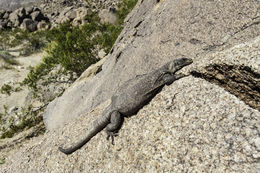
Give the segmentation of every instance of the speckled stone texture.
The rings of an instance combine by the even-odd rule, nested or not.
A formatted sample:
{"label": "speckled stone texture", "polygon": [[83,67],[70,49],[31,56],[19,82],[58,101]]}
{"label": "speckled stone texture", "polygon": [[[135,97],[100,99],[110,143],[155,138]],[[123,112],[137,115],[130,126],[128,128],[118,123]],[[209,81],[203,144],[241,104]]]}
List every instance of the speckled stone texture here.
{"label": "speckled stone texture", "polygon": [[[171,85],[166,87],[147,105],[134,116],[126,118],[114,145],[106,140],[106,135],[104,131],[98,134],[88,143],[71,155],[67,156],[57,150],[58,146],[62,145],[67,147],[76,142],[83,137],[88,128],[110,102],[110,99],[94,109],[87,114],[83,114],[75,120],[61,128],[54,131],[49,131],[43,136],[33,138],[22,145],[17,146],[11,149],[7,148],[2,149],[0,157],[6,158],[5,164],[1,165],[1,171],[9,173],[16,172],[117,172],[238,172],[260,172],[259,160],[260,156],[260,112],[251,108],[235,96],[218,86],[201,79],[190,76],[175,82]],[[195,61],[192,65],[186,67],[181,71],[185,73],[198,68],[203,71],[203,67],[211,63],[221,61],[221,57],[227,57],[224,62],[228,64],[235,64],[240,62],[234,61],[239,57],[244,58],[248,57],[248,61],[240,61],[252,68],[259,67],[260,51],[260,39],[258,38],[233,47],[227,50],[212,54],[206,57],[202,64]]]}
{"label": "speckled stone texture", "polygon": [[[64,93],[63,96],[56,99],[48,106],[44,116],[45,120],[45,124],[48,129],[54,129],[75,118],[83,113],[86,113],[104,101],[110,98],[116,89],[126,81],[132,78],[136,75],[147,73],[159,67],[169,61],[176,58],[185,57],[192,58],[196,64],[203,66],[206,57],[210,54],[229,49],[229,48],[249,41],[260,35],[260,1],[252,0],[160,0],[139,0],[136,7],[126,19],[125,27],[115,44],[115,45],[104,64],[101,72],[87,82],[78,85],[69,91]],[[237,61],[248,61],[237,56]],[[220,56],[218,58],[224,60],[229,57]],[[243,56],[243,50],[241,50],[241,56]],[[250,59],[250,64],[254,65]]]}
{"label": "speckled stone texture", "polygon": [[[258,18],[250,20],[250,17],[259,15],[254,6],[258,1],[209,1],[181,1],[163,0],[151,10],[144,10],[156,1],[144,0],[139,2],[138,6],[127,20],[128,24],[122,34],[130,35],[118,40],[113,52],[105,63],[100,74],[86,82],[82,79],[64,96],[53,102],[49,109],[52,115],[64,115],[65,120],[74,111],[80,116],[70,121],[63,127],[48,131],[42,136],[31,138],[18,147],[1,149],[0,158],[5,157],[5,164],[0,165],[1,171],[5,173],[49,172],[53,173],[68,172],[124,172],[128,173],[147,172],[230,172],[238,173],[243,172],[260,172],[260,112],[250,107],[238,98],[219,86],[202,79],[191,76],[183,78],[164,88],[150,103],[145,106],[134,116],[126,118],[113,145],[106,140],[106,134],[103,130],[79,150],[68,156],[58,151],[58,146],[68,147],[83,137],[92,123],[109,103],[110,94],[125,80],[135,74],[131,72],[137,70],[132,67],[140,62],[148,62],[143,66],[138,68],[136,73],[141,74],[163,64],[169,59],[178,55],[189,55],[193,57],[194,63],[181,71],[187,73],[193,70],[203,71],[207,65],[214,63],[223,63],[239,65],[246,65],[256,72],[260,70],[260,51],[259,24],[254,23]],[[176,8],[187,8],[182,13],[172,14],[171,7],[176,13]],[[143,23],[139,24],[136,17],[141,14],[145,15]],[[107,101],[92,109],[88,109],[101,100]],[[189,14],[189,9],[197,9],[199,13]],[[132,39],[130,30],[135,35],[143,35]],[[169,15],[172,19],[172,23],[165,19]],[[133,28],[137,25],[142,28],[138,31]],[[84,88],[93,83],[93,88]],[[228,12],[239,15],[232,17]],[[214,4],[218,5],[216,9],[212,9]],[[209,22],[210,27],[202,25]],[[176,35],[175,31],[180,33],[184,35]],[[182,22],[186,24],[174,26]],[[193,18],[186,18],[188,14]],[[84,113],[84,109],[88,110],[88,113]],[[162,35],[169,32],[171,35]],[[89,93],[88,89],[94,91]],[[230,37],[225,33],[230,33]],[[85,103],[87,108],[83,108]],[[213,21],[221,23],[212,23]],[[156,16],[152,15],[156,12]]]}
{"label": "speckled stone texture", "polygon": [[192,77],[188,77],[180,80],[169,86],[167,86],[146,106],[134,116],[126,119],[118,136],[115,140],[115,146],[105,140],[106,134],[103,132],[97,135],[81,149],[69,156],[67,156],[57,150],[58,145],[65,144],[68,146],[83,136],[86,129],[102,110],[107,103],[103,105],[86,115],[69,124],[59,133],[52,132],[46,133],[43,137],[35,138],[30,141],[19,151],[14,150],[12,154],[9,154],[4,165],[0,165],[3,172],[38,172],[149,172],[228,172],[256,172],[260,165],[256,163],[260,156],[259,147],[259,120],[260,115],[259,112],[249,107],[235,97],[216,85],[211,84],[202,79],[197,79]]}

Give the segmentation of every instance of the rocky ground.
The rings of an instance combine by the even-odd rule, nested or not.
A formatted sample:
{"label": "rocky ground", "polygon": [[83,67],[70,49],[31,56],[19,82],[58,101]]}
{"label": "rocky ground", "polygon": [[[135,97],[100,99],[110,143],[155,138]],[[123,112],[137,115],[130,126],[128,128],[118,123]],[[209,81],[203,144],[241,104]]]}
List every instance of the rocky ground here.
{"label": "rocky ground", "polygon": [[[40,111],[45,108],[45,107],[49,101],[58,96],[66,89],[77,76],[73,76],[59,73],[62,69],[62,67],[58,66],[51,71],[48,76],[39,81],[37,89],[37,97],[34,91],[30,90],[25,86],[21,86],[20,84],[24,79],[29,71],[29,66],[36,66],[36,64],[40,63],[40,58],[44,58],[44,53],[37,54],[37,57],[32,56],[26,57],[24,51],[30,50],[30,46],[26,46],[26,42],[22,42],[18,47],[2,51],[15,56],[9,55],[6,58],[17,60],[17,66],[11,66],[3,64],[1,80],[0,86],[2,90],[1,99],[0,123],[1,130],[0,135],[4,135],[6,131],[10,131],[10,127],[15,126],[16,132],[17,130],[16,126],[19,126],[25,122],[24,118],[33,112]],[[0,29],[15,28],[20,28],[26,30],[26,29],[32,32],[35,31],[49,28],[50,26],[54,27],[64,22],[69,21],[74,25],[80,25],[85,23],[87,16],[91,14],[90,5],[84,1],[45,1],[36,8],[37,3],[32,6],[25,6],[12,11],[8,10],[0,10]],[[97,0],[91,7],[95,11],[100,11],[101,21],[113,23],[117,20],[113,11],[116,1],[107,1],[102,4]],[[102,59],[106,53],[101,51],[98,56]],[[27,122],[35,116],[31,116]],[[26,63],[23,59],[28,60]],[[47,82],[49,86],[45,86]],[[40,118],[40,114],[36,117]]]}
{"label": "rocky ground", "polygon": [[[43,135],[35,137],[31,132],[27,141],[19,142],[22,137],[18,135],[11,139],[1,140],[0,147],[1,152],[0,159],[2,172],[131,172],[251,172],[256,173],[260,171],[260,104],[259,84],[260,80],[260,20],[259,1],[245,0],[238,1],[234,0],[208,1],[201,0],[181,1],[165,0],[161,1],[139,0],[137,6],[127,18],[125,27],[107,58],[99,62],[86,72],[60,97],[51,102],[44,113],[44,122],[47,130]],[[70,146],[83,137],[91,124],[110,102],[111,95],[124,81],[153,70],[170,60],[179,57],[190,57],[195,62],[181,71],[190,75],[175,82],[171,85],[165,87],[150,103],[145,106],[134,116],[125,119],[114,146],[106,140],[106,135],[104,131],[98,134],[89,142],[80,149],[68,156],[58,151],[58,146]]]}
{"label": "rocky ground", "polygon": [[[78,140],[83,137],[89,126],[109,103],[109,100],[94,109],[87,114],[83,114],[76,119],[62,127],[52,131],[48,131],[42,136],[33,138],[22,145],[17,146],[11,150],[7,147],[2,150],[2,157],[6,158],[5,163],[2,167],[3,172],[15,172],[21,170],[32,172],[64,172],[120,172],[124,169],[124,172],[259,172],[260,168],[259,161],[260,142],[259,133],[260,115],[259,111],[250,107],[238,98],[222,88],[203,79],[190,76],[177,81],[173,84],[165,87],[154,99],[134,116],[126,119],[118,136],[115,140],[115,146],[106,140],[106,136],[105,132],[101,132],[88,143],[83,148],[68,156],[58,151],[58,146],[69,146]],[[233,59],[229,59],[225,62],[233,64],[237,57],[248,57],[247,54],[260,56],[259,48],[260,42],[260,38],[257,39],[252,41],[215,54],[205,57],[203,65],[196,60],[193,65],[184,69],[183,72],[201,69],[212,62],[221,62],[220,54],[228,57],[233,56]],[[246,64],[251,66],[260,65],[254,58],[250,58]],[[73,85],[85,81],[82,79]],[[250,61],[255,63],[250,64]]]}
{"label": "rocky ground", "polygon": [[[0,68],[0,73],[2,74],[0,77],[0,86],[2,86],[5,84],[18,87],[20,82],[24,81],[23,80],[27,75],[29,71],[29,66],[34,66],[41,62],[42,56],[43,58],[43,53],[36,53],[38,54],[33,54],[29,56],[24,57],[24,56],[15,57],[14,59],[18,62],[18,65],[13,65],[11,69]],[[4,113],[2,108],[5,104],[10,110],[7,111],[11,111],[16,106],[20,107],[26,103],[26,97],[28,94],[29,90],[25,88],[19,92],[14,92],[11,98],[10,95],[6,94],[0,94],[0,101],[1,113]]]}
{"label": "rocky ground", "polygon": [[21,7],[22,6],[31,6],[36,4],[39,3],[40,0],[1,0],[0,3],[0,10],[14,10]]}
{"label": "rocky ground", "polygon": [[90,13],[90,7],[94,11],[98,11],[100,17],[102,21],[112,23],[116,23],[116,17],[115,13],[117,9],[118,0],[105,1],[101,1],[97,0],[90,4],[85,1],[78,0],[70,1],[53,0],[53,1],[44,0],[41,4],[36,3],[33,5],[28,5],[25,7],[21,7],[15,10],[0,10],[0,30],[9,28],[16,28],[27,29],[33,32],[34,31],[39,30],[46,29],[51,26],[54,27],[58,25],[67,21],[70,21],[74,26],[78,26],[86,22],[86,18]]}

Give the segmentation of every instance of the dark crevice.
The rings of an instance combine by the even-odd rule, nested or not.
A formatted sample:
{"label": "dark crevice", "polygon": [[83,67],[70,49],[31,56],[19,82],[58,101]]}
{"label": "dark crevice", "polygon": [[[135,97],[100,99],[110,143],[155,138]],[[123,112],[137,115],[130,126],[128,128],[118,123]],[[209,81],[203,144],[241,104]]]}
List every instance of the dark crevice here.
{"label": "dark crevice", "polygon": [[192,71],[191,74],[195,77],[201,78],[218,85],[224,88],[232,94],[236,96],[241,100],[251,107],[260,111],[260,74],[253,71],[250,67],[241,65],[241,66],[236,65],[218,64],[215,64],[205,67],[205,72],[196,71]]}
{"label": "dark crevice", "polygon": [[141,24],[143,21],[139,21],[134,27],[134,28],[138,28]]}

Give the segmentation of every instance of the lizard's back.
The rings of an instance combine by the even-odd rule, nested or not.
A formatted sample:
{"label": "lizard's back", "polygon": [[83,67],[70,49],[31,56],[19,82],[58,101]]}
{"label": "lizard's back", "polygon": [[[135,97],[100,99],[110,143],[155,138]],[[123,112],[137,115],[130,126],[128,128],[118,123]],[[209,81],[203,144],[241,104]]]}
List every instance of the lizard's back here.
{"label": "lizard's back", "polygon": [[112,109],[117,110],[122,114],[125,116],[128,116],[134,114],[141,108],[151,100],[154,96],[160,90],[163,85],[154,85],[156,80],[159,76],[154,73],[148,73],[150,74],[139,75],[134,78],[130,80],[125,82],[122,86],[119,87],[112,97]]}

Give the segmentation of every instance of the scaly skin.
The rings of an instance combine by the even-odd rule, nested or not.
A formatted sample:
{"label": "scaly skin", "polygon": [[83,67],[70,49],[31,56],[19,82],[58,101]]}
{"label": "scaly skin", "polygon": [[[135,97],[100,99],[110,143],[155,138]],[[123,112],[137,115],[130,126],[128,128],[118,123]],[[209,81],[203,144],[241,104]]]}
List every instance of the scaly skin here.
{"label": "scaly skin", "polygon": [[89,140],[106,127],[106,131],[109,137],[111,136],[113,141],[113,137],[120,126],[122,121],[121,121],[123,117],[127,117],[135,114],[155,96],[161,90],[164,85],[169,85],[175,81],[185,76],[184,74],[174,74],[179,70],[184,67],[192,63],[192,60],[187,58],[180,58],[169,62],[160,68],[147,74],[139,75],[134,78],[127,81],[121,86],[117,89],[112,98],[111,104],[106,108],[98,119],[93,123],[92,128],[88,131],[86,136],[80,141],[73,146],[66,149],[59,147],[60,151],[66,154],[70,154],[79,149],[89,141]]}

